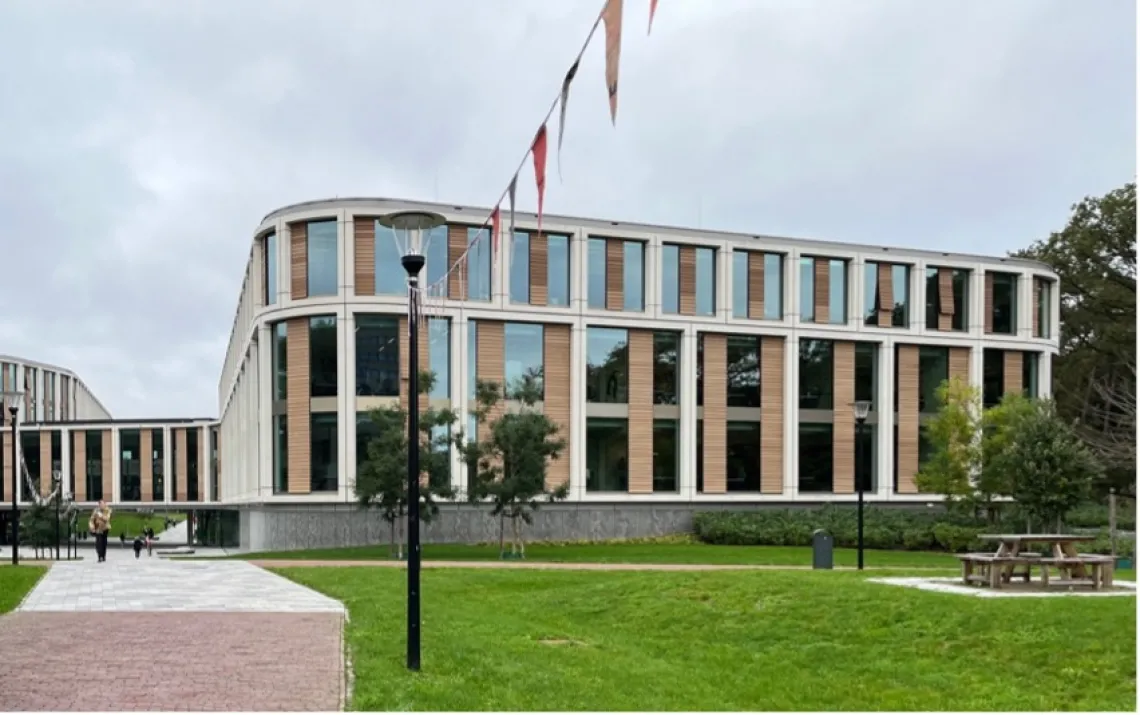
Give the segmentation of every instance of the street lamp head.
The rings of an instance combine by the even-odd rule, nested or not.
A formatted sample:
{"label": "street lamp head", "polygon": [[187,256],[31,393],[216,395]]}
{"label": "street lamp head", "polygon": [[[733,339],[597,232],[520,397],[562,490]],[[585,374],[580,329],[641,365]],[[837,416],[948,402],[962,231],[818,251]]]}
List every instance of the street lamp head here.
{"label": "street lamp head", "polygon": [[19,390],[8,390],[1,393],[3,400],[3,405],[14,418],[18,411],[20,403],[23,397],[23,392]]}
{"label": "street lamp head", "polygon": [[858,400],[854,402],[854,417],[857,422],[863,422],[868,418],[871,407],[871,401],[867,400]]}
{"label": "street lamp head", "polygon": [[446,219],[441,215],[433,212],[415,211],[402,211],[379,217],[377,221],[380,225],[390,228],[394,232],[399,248],[404,256],[415,255],[422,256],[424,252],[423,237],[424,232],[446,224]]}

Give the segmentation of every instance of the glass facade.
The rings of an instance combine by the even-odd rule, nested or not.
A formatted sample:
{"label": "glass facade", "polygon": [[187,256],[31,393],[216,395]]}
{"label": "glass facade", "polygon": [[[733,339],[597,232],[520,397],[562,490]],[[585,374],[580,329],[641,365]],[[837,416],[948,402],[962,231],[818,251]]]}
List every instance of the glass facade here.
{"label": "glass facade", "polygon": [[395,317],[384,315],[356,313],[355,318],[355,348],[356,392],[357,396],[382,397],[398,397],[400,393],[399,352],[400,347],[399,332],[399,320]]}
{"label": "glass facade", "polygon": [[120,455],[120,499],[124,501],[141,501],[141,467],[142,459],[146,456],[141,454],[141,431],[137,429],[121,429],[119,433]]}
{"label": "glass facade", "polygon": [[993,334],[1015,334],[1017,330],[1017,294],[1018,278],[1017,274],[1001,273],[992,273],[992,320]]}
{"label": "glass facade", "polygon": [[[442,280],[450,266],[448,259],[448,237],[449,229],[447,225],[442,225],[425,232],[424,239],[425,270],[427,278],[427,284],[432,285]],[[446,280],[442,282],[443,289],[432,293],[439,296],[447,295],[448,288]]]}
{"label": "glass facade", "polygon": [[761,407],[761,394],[760,390],[761,378],[759,340],[757,336],[728,335],[726,339],[727,376],[727,405],[731,407]]}
{"label": "glass facade", "polygon": [[823,340],[800,339],[799,344],[799,409],[829,410],[833,409],[834,371],[833,364],[833,341]]}
{"label": "glass facade", "polygon": [[843,324],[847,322],[847,261],[839,259],[831,259],[829,263],[829,324]]}
{"label": "glass facade", "polygon": [[[963,331],[967,330],[968,314],[968,302],[969,270],[963,269],[949,269],[951,274],[953,310],[950,329],[954,331]],[[925,306],[926,316],[925,321],[927,330],[939,330],[939,317],[941,310],[941,298],[938,275],[939,267],[928,267],[925,274],[926,286],[926,295]]]}
{"label": "glass facade", "polygon": [[985,348],[983,352],[983,405],[988,408],[999,404],[1004,394],[1005,365],[1004,350]]}
{"label": "glass facade", "polygon": [[568,236],[562,235],[547,235],[547,305],[552,306],[564,307],[570,305],[570,286],[571,282],[570,273],[570,240]]}
{"label": "glass facade", "polygon": [[937,392],[942,383],[948,380],[950,375],[949,366],[950,348],[932,346],[919,346],[919,413],[937,413],[940,408]]}
{"label": "glass facade", "polygon": [[271,368],[273,383],[273,401],[285,400],[287,393],[287,324],[284,320],[274,324],[270,327],[272,344],[271,363]]}
{"label": "glass facade", "polygon": [[155,500],[165,500],[165,492],[164,443],[164,429],[151,429],[152,447],[152,454],[145,457],[152,460],[152,493]]}
{"label": "glass facade", "polygon": [[625,329],[613,328],[604,328],[591,326],[587,328],[587,351],[586,380],[587,402],[627,404],[628,398],[628,333]]}
{"label": "glass facade", "polygon": [[855,401],[870,401],[872,410],[877,410],[878,374],[878,356],[879,344],[858,341],[855,345]]}
{"label": "glass facade", "polygon": [[700,316],[714,316],[716,311],[716,291],[717,287],[716,268],[716,249],[699,246],[696,250],[696,273],[695,292],[696,314]]}
{"label": "glass facade", "polygon": [[880,263],[868,261],[864,263],[864,279],[863,316],[865,324],[871,326],[879,326],[878,314],[880,309],[891,309],[891,327],[909,328],[909,282],[910,266],[890,263],[891,289],[892,302],[890,306],[883,305],[882,288],[879,284],[879,275]]}
{"label": "glass facade", "polygon": [[588,288],[588,307],[594,309],[604,309],[606,305],[606,240],[599,238],[589,238],[587,252]]}
{"label": "glass facade", "polygon": [[86,466],[86,493],[89,501],[98,501],[103,493],[103,449],[102,432],[97,430],[87,430],[85,434]]}
{"label": "glass facade", "polygon": [[674,419],[655,419],[653,427],[653,492],[674,492],[678,491],[679,451],[680,444],[679,437],[679,422]]}
{"label": "glass facade", "polygon": [[451,379],[451,337],[450,332],[451,324],[449,319],[430,317],[428,321],[429,353],[429,366],[434,378],[432,389],[428,397],[432,399],[446,399],[451,397],[450,383]]}
{"label": "glass facade", "polygon": [[274,414],[273,419],[273,450],[272,454],[273,484],[273,494],[285,494],[288,490],[288,441],[287,414]]}
{"label": "glass facade", "polygon": [[21,489],[27,489],[27,482],[31,481],[33,490],[40,495],[44,492],[41,483],[40,442],[41,435],[40,431],[21,431],[19,434],[20,450],[23,466],[27,471],[27,478],[21,480]]}
{"label": "glass facade", "polygon": [[799,261],[800,278],[799,283],[799,306],[801,322],[815,322],[815,310],[814,287],[815,280],[814,269],[815,259],[808,257],[801,257]]}
{"label": "glass facade", "polygon": [[804,493],[833,492],[833,425],[825,423],[807,423],[801,422],[799,426],[799,473],[798,478],[799,492]]}
{"label": "glass facade", "polygon": [[336,411],[310,414],[310,457],[311,463],[310,488],[311,492],[328,492],[337,490],[339,479],[337,439],[338,420]]}
{"label": "glass facade", "polygon": [[662,244],[661,271],[661,291],[662,311],[671,314],[680,314],[680,247],[674,244]]}
{"label": "glass facade", "polygon": [[200,429],[190,427],[187,431],[187,485],[186,492],[188,501],[200,501],[202,496],[200,492],[201,481],[200,466]]}
{"label": "glass facade", "polygon": [[467,280],[468,300],[487,301],[491,300],[492,282],[490,233],[488,229],[468,228]]}
{"label": "glass facade", "polygon": [[783,320],[783,254],[765,253],[764,258],[764,319],[769,320]]}
{"label": "glass facade", "polygon": [[1051,337],[1052,295],[1054,283],[1048,280],[1040,279],[1035,279],[1037,287],[1036,304],[1034,308],[1036,312],[1036,322],[1035,337],[1042,338],[1047,338]]}
{"label": "glass facade", "polygon": [[1035,352],[1023,352],[1023,358],[1022,385],[1025,396],[1034,399],[1040,397],[1038,380],[1039,368],[1039,363],[1042,358],[1042,354]]}
{"label": "glass facade", "polygon": [[308,297],[333,296],[338,294],[337,220],[309,222],[307,226],[307,255],[308,259],[307,282],[307,293]]}
{"label": "glass facade", "polygon": [[337,338],[337,319],[335,315],[314,316],[309,319],[310,339],[310,397],[335,397],[337,393],[337,369],[338,361]]}
{"label": "glass facade", "polygon": [[506,399],[519,399],[521,390],[527,381],[531,381],[542,393],[544,386],[544,329],[542,324],[532,323],[504,323],[504,387]]}
{"label": "glass facade", "polygon": [[731,492],[759,492],[761,487],[760,463],[761,447],[761,423],[754,421],[729,421],[726,425],[726,491]]}
{"label": "glass facade", "polygon": [[277,237],[275,232],[270,232],[263,238],[263,268],[265,276],[265,290],[264,301],[265,305],[272,305],[277,302],[278,290],[278,262],[279,258]]}
{"label": "glass facade", "polygon": [[374,254],[375,286],[377,295],[403,295],[407,292],[406,281],[406,272],[402,265],[403,247],[395,231],[376,220],[374,224]]}
{"label": "glass facade", "polygon": [[747,318],[749,301],[749,265],[748,252],[740,250],[733,250],[732,255],[732,305],[734,318]]}
{"label": "glass facade", "polygon": [[679,377],[677,368],[681,334],[674,332],[655,332],[653,337],[654,343],[654,404],[667,405],[678,405],[679,393]]}
{"label": "glass facade", "polygon": [[530,236],[527,232],[515,231],[511,238],[510,268],[509,279],[509,296],[512,303],[526,304],[530,303]]}
{"label": "glass facade", "polygon": [[627,311],[644,311],[644,243],[637,241],[623,241],[623,309]]}
{"label": "glass facade", "polygon": [[588,417],[586,421],[586,486],[588,492],[628,492],[628,419]]}

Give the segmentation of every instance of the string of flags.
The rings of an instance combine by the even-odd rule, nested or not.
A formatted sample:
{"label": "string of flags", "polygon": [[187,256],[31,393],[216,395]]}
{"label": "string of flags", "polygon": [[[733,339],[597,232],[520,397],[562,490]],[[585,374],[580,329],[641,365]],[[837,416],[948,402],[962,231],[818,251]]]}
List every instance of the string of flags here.
{"label": "string of flags", "polygon": [[[506,199],[508,203],[508,226],[510,233],[514,234],[518,177],[528,157],[532,158],[537,196],[537,231],[541,233],[545,197],[548,143],[548,124],[556,108],[558,112],[558,126],[556,152],[558,174],[561,182],[561,153],[566,122],[566,112],[572,83],[576,79],[580,63],[599,26],[603,27],[605,39],[605,62],[604,79],[607,91],[611,122],[615,127],[618,105],[620,54],[624,0],[604,0],[603,6],[576,57],[563,77],[559,90],[526,151],[512,175],[507,187],[495,202],[493,208],[461,255],[449,266],[447,271],[423,290],[427,295],[441,297],[446,294],[446,285],[452,273],[458,270],[462,281],[462,269],[470,252],[485,235],[484,229],[490,228],[492,260],[499,250],[502,202]],[[651,33],[658,0],[649,0],[649,11],[647,35]]]}

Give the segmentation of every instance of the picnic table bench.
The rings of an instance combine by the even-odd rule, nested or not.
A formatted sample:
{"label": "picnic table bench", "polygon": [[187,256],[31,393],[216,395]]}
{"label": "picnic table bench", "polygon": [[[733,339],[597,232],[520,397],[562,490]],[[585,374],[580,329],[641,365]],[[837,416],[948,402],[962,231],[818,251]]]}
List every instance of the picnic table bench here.
{"label": "picnic table bench", "polygon": [[[1070,584],[1090,585],[1096,590],[1112,587],[1114,560],[1109,556],[1078,553],[1075,544],[1092,541],[1095,537],[1087,535],[1037,534],[979,535],[982,540],[997,541],[999,545],[996,551],[991,553],[972,553],[956,555],[962,566],[962,579],[965,584],[979,583],[998,590],[1016,576],[1023,578],[1026,583],[1030,582],[1033,566],[1040,569],[1042,586],[1049,586],[1051,569],[1057,568]],[[1047,556],[1031,551],[1023,551],[1022,547],[1029,544],[1046,544],[1050,546],[1051,555]]]}

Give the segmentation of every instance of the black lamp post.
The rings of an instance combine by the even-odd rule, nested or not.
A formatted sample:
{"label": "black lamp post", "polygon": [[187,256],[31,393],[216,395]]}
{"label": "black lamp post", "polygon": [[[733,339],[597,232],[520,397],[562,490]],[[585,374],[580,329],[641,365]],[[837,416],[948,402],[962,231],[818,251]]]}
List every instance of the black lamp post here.
{"label": "black lamp post", "polygon": [[19,510],[17,497],[19,488],[18,453],[18,413],[22,392],[16,390],[3,392],[3,402],[10,415],[12,442],[11,458],[12,462],[12,488],[11,501],[12,523],[12,562],[14,566],[19,564]]}
{"label": "black lamp post", "polygon": [[55,560],[60,561],[60,551],[59,546],[61,526],[60,520],[61,516],[62,484],[62,473],[58,470],[53,470],[53,489],[55,504]]}
{"label": "black lamp post", "polygon": [[864,500],[865,478],[863,467],[863,440],[864,426],[870,412],[871,401],[859,400],[854,403],[854,414],[856,422],[855,474],[857,498],[857,567],[861,572],[864,568]]}
{"label": "black lamp post", "polygon": [[392,229],[397,236],[403,235],[403,255],[401,261],[408,277],[408,324],[409,338],[408,373],[408,404],[407,545],[407,641],[406,668],[419,672],[421,664],[421,605],[420,588],[421,554],[420,545],[419,438],[419,329],[421,306],[419,275],[426,262],[423,249],[423,232],[444,224],[445,220],[441,215],[425,212],[400,212],[380,218],[377,223]]}

